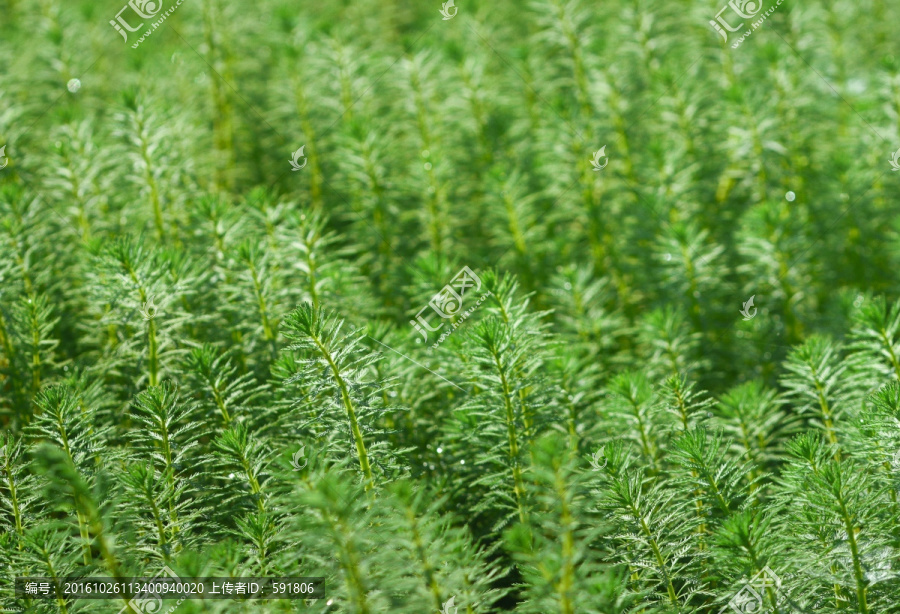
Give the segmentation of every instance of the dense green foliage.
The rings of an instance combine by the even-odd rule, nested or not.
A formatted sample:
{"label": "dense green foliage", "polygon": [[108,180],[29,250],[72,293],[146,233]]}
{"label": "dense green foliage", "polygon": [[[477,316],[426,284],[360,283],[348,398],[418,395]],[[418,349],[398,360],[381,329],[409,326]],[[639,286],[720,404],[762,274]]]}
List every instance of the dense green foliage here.
{"label": "dense green foliage", "polygon": [[[0,607],[26,612],[119,612],[120,601],[14,599],[15,576],[154,576],[166,565],[180,576],[323,576],[330,598],[307,601],[184,601],[175,612],[262,612],[603,614],[726,611],[747,580],[769,568],[781,581],[760,594],[770,612],[900,612],[900,178],[888,161],[900,144],[900,7],[885,0],[786,1],[735,50],[708,25],[725,2],[541,0],[461,2],[442,19],[441,1],[354,0],[323,2],[186,0],[136,48],[109,24],[124,1],[0,0],[0,139],[8,163],[0,175]],[[466,266],[479,279],[443,320],[428,304]],[[425,342],[411,323],[422,310],[433,331]],[[609,163],[597,172],[590,161],[603,146]]]}

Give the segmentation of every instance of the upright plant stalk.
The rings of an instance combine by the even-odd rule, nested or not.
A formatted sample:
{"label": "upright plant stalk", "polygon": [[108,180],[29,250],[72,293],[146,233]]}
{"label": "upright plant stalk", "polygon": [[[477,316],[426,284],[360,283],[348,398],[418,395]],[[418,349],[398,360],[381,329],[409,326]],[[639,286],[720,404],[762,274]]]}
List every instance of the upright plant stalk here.
{"label": "upright plant stalk", "polygon": [[560,523],[563,528],[562,541],[562,557],[564,562],[560,580],[558,584],[558,592],[560,600],[560,614],[575,614],[575,609],[570,596],[574,584],[575,568],[575,537],[572,529],[574,522],[568,502],[568,485],[562,472],[558,468],[555,475],[554,485],[558,499],[561,503],[561,514]]}
{"label": "upright plant stalk", "polygon": [[148,323],[148,340],[149,358],[148,362],[149,374],[149,386],[155,386],[159,385],[159,363],[158,352],[157,329],[155,318],[151,318]]}
{"label": "upright plant stalk", "polygon": [[324,211],[323,187],[324,179],[318,147],[317,134],[310,113],[310,103],[306,91],[306,86],[300,76],[293,78],[293,89],[296,112],[299,119],[300,127],[306,140],[304,147],[304,153],[308,159],[308,165],[310,176],[310,195],[313,211]]}
{"label": "upright plant stalk", "polygon": [[146,127],[142,112],[138,110],[136,118],[138,130],[140,153],[144,169],[144,179],[150,190],[150,199],[158,238],[161,242],[165,242],[166,238],[165,226],[163,216],[160,190],[153,172],[153,163],[149,154],[149,145],[146,134]]}
{"label": "upright plant stalk", "polygon": [[410,66],[410,85],[413,92],[419,135],[423,150],[422,155],[425,161],[423,164],[428,182],[427,209],[429,217],[428,222],[431,249],[439,263],[443,263],[444,249],[444,230],[442,213],[444,208],[441,188],[433,162],[434,158],[433,142],[421,71],[421,65],[413,59]]}
{"label": "upright plant stalk", "polygon": [[407,504],[404,507],[406,518],[412,534],[413,543],[418,560],[421,565],[426,584],[434,600],[434,605],[438,610],[442,610],[442,604],[443,598],[437,580],[434,567],[426,552],[424,543],[418,527],[418,518],[415,510],[412,505]]}
{"label": "upright plant stalk", "polygon": [[[298,349],[302,348],[313,352],[322,358],[338,389],[342,406],[347,418],[367,491],[375,487],[369,456],[358,420],[358,412],[350,393],[350,389],[341,366],[351,360],[350,355],[359,339],[339,338],[342,323],[322,313],[321,309],[310,303],[306,303],[289,314],[286,323],[286,335],[298,342],[292,348]],[[343,341],[349,342],[350,347],[342,349],[339,345]]]}
{"label": "upright plant stalk", "polygon": [[14,525],[15,531],[18,537],[18,550],[23,549],[22,540],[24,533],[21,505],[18,494],[18,489],[12,466],[13,445],[11,437],[6,437],[3,446],[6,451],[0,458],[1,465],[5,479],[7,488],[9,491],[14,520]]}
{"label": "upright plant stalk", "polygon": [[506,374],[498,356],[495,354],[495,364],[500,377],[505,410],[508,442],[508,452],[512,468],[515,495],[520,523],[526,523],[526,513],[524,507],[524,486],[519,461],[519,448],[515,420],[515,411],[512,401],[512,396]]}
{"label": "upright plant stalk", "polygon": [[[234,128],[234,112],[222,83],[223,79],[217,74],[211,74],[209,80],[214,111],[213,124],[215,150],[224,158],[224,167],[216,172],[216,191],[222,189],[233,190],[235,181]],[[207,47],[207,62],[212,66],[217,66],[220,49],[227,49],[227,45],[220,47],[216,40],[216,25],[215,20],[216,0],[203,0],[203,20],[204,40]],[[223,59],[225,78],[228,83],[233,82],[227,59]],[[217,167],[222,160],[217,160]]]}
{"label": "upright plant stalk", "polygon": [[370,490],[374,485],[373,476],[366,448],[358,422],[355,408],[349,394],[348,387],[331,355],[320,339],[312,338],[328,363],[333,375],[338,383],[340,389],[342,401],[348,417],[359,460],[360,466],[366,481],[366,491]]}

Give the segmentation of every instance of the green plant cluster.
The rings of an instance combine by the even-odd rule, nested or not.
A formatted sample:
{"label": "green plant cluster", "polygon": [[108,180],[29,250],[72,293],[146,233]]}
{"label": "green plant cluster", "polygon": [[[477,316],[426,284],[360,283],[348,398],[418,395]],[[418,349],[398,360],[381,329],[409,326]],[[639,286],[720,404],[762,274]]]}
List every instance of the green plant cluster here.
{"label": "green plant cluster", "polygon": [[[186,0],[136,48],[110,25],[124,1],[0,0],[0,143],[7,163],[0,176],[0,607],[35,613],[119,612],[128,601],[15,598],[16,576],[155,576],[166,566],[182,577],[325,577],[328,595],[316,600],[185,600],[173,612],[260,612],[610,614],[753,612],[900,613],[900,177],[888,162],[900,145],[900,7],[885,0],[787,0],[735,50],[708,25],[725,3],[651,0],[593,3],[582,0],[419,2],[360,0],[325,2]],[[447,319],[428,306],[465,268],[475,275],[461,305],[439,300]],[[742,602],[762,574],[770,583]],[[419,313],[438,331],[417,330]]]}

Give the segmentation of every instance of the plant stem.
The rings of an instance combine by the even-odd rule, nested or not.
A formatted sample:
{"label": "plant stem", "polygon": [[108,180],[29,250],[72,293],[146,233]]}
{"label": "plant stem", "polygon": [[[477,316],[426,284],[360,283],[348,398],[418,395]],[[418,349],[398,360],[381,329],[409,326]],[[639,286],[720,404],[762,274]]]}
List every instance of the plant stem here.
{"label": "plant stem", "polygon": [[508,381],[498,355],[494,354],[495,365],[500,376],[506,415],[509,456],[512,467],[514,490],[520,522],[526,523],[526,513],[524,507],[524,486],[519,465],[519,450],[517,438],[515,419],[515,413],[511,398],[511,393]]}
{"label": "plant stem", "polygon": [[373,487],[373,476],[361,430],[358,424],[356,413],[345,381],[331,355],[320,339],[311,334],[312,340],[326,360],[338,384],[341,394],[342,401],[349,420],[360,464],[366,483],[366,492]]}

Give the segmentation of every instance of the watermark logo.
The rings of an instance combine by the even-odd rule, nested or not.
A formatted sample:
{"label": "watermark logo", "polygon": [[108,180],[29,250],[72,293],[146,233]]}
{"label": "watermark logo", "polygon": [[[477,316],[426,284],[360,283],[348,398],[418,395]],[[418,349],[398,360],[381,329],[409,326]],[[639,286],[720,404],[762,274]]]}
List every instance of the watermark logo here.
{"label": "watermark logo", "polygon": [[[716,15],[716,19],[709,22],[716,32],[727,42],[729,32],[734,33],[743,29],[746,22],[742,21],[737,26],[732,26],[730,22],[754,18],[759,14],[762,8],[762,0],[731,0]],[[785,0],[777,0],[777,2],[768,9],[755,21],[751,22],[751,28],[742,32],[739,39],[732,45],[733,49],[739,47],[777,8]],[[723,17],[723,13],[729,9],[733,12],[727,20]]]}
{"label": "watermark logo", "polygon": [[[892,154],[892,158],[889,161],[892,167],[892,171],[900,171],[900,149]],[[2,149],[0,149],[0,155],[2,155]]]}
{"label": "watermark logo", "polygon": [[292,456],[291,464],[293,467],[293,471],[300,471],[307,466],[309,460],[305,458],[305,445],[301,445],[300,449]]}
{"label": "watermark logo", "polygon": [[116,20],[110,20],[110,24],[122,35],[126,43],[128,39],[126,31],[130,32],[134,32],[140,29],[144,24],[142,21],[139,25],[133,27],[122,17],[122,13],[130,8],[135,13],[142,19],[149,19],[158,14],[162,7],[162,1],[132,0],[116,14]]}
{"label": "watermark logo", "polygon": [[[146,20],[151,19],[159,15],[163,4],[162,0],[130,0],[116,15],[109,23],[122,37],[127,44],[129,40],[129,33],[137,32],[143,28]],[[182,4],[183,0],[178,0],[163,13],[157,21],[150,23],[151,27],[142,33],[139,39],[131,48],[136,48],[147,38]],[[122,14],[130,10],[132,14],[128,14],[128,19]],[[130,25],[140,19],[140,23],[135,26]]]}
{"label": "watermark logo", "polygon": [[3,161],[0,164],[0,170],[4,169],[8,165],[9,159],[5,155],[6,144],[2,147],[0,147],[0,161]]}
{"label": "watermark logo", "polygon": [[740,614],[762,614],[764,605],[764,596],[769,588],[777,591],[781,588],[782,580],[766,565],[762,570],[753,576],[718,613],[733,612]]}
{"label": "watermark logo", "polygon": [[[307,163],[307,159],[304,153],[305,146],[306,145],[302,146],[292,154],[292,159],[290,160],[290,164],[292,167],[292,172],[298,171],[305,167]],[[298,161],[301,158],[303,158],[303,164],[299,166]]]}
{"label": "watermark logo", "polygon": [[[606,145],[605,145],[595,152],[591,161],[593,168],[592,170],[596,172],[601,170],[607,166],[608,162],[608,158],[605,153]],[[600,166],[600,158],[606,158],[605,162]]]}
{"label": "watermark logo", "polygon": [[151,296],[148,301],[144,302],[141,307],[140,312],[144,320],[148,321],[153,319],[157,317],[161,313],[159,309],[155,303],[152,296]]}
{"label": "watermark logo", "polygon": [[445,602],[442,606],[441,614],[457,614],[458,608],[455,604],[455,597],[451,597],[450,599]]}
{"label": "watermark logo", "polygon": [[749,300],[743,303],[743,307],[740,313],[744,316],[743,319],[744,321],[748,321],[754,317],[757,313],[757,308],[754,307],[754,302],[755,294],[749,298]]}
{"label": "watermark logo", "polygon": [[[429,340],[427,331],[436,332],[444,326],[444,322],[433,328],[421,313],[429,307],[443,319],[449,319],[461,313],[463,298],[468,290],[474,287],[476,292],[481,289],[482,283],[479,277],[469,267],[464,266],[449,283],[438,293],[433,297],[431,301],[416,314],[416,320],[410,320],[410,324],[422,335],[422,339],[416,339],[417,343]],[[463,313],[459,321],[451,325],[453,330],[463,323],[479,304],[493,293],[488,292],[481,296],[476,305]],[[439,343],[452,333],[452,330],[441,335]]]}
{"label": "watermark logo", "polygon": [[[604,445],[599,450],[592,455],[592,459],[590,463],[594,471],[599,471],[606,467],[608,460],[604,454]],[[602,466],[599,461],[599,460],[602,456],[603,460]]]}
{"label": "watermark logo", "polygon": [[722,13],[730,8],[742,19],[748,19],[758,14],[762,7],[762,0],[732,0],[716,14],[716,19],[709,22],[713,27],[723,38],[727,42],[728,36],[725,30],[729,32],[735,32],[744,26],[744,21],[733,27],[722,17]]}
{"label": "watermark logo", "polygon": [[[162,612],[163,604],[162,598],[158,594],[150,592],[149,590],[145,590],[140,592],[121,609],[117,614],[131,614],[135,612],[142,614],[158,614]],[[142,583],[152,590],[155,581],[165,576],[171,578],[180,582],[180,578],[169,566],[164,566],[164,568],[148,582]],[[183,597],[172,607],[167,610],[165,614],[170,614],[183,602],[186,597]]]}
{"label": "watermark logo", "polygon": [[443,3],[440,12],[443,16],[443,20],[449,20],[456,16],[458,12],[458,7],[456,7],[453,0],[449,0]]}

